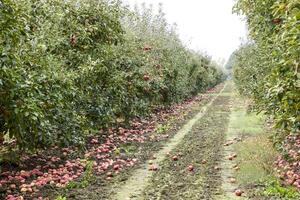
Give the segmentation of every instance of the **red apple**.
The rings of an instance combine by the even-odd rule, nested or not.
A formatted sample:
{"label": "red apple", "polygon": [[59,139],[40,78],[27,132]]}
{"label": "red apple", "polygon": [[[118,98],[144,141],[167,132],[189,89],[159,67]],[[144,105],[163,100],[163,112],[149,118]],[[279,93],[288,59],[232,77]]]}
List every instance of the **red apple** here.
{"label": "red apple", "polygon": [[243,193],[241,190],[237,189],[236,191],[235,189],[235,195],[238,196],[242,196],[242,192]]}
{"label": "red apple", "polygon": [[120,169],[120,165],[117,164],[113,166],[113,169],[116,171]]}
{"label": "red apple", "polygon": [[189,172],[194,171],[194,166],[193,165],[189,165],[188,167],[188,171],[191,171]]}
{"label": "red apple", "polygon": [[159,168],[155,165],[150,165],[149,170],[150,171],[157,171],[158,169]]}
{"label": "red apple", "polygon": [[150,76],[148,75],[144,75],[143,77],[144,81],[149,81],[150,80]]}

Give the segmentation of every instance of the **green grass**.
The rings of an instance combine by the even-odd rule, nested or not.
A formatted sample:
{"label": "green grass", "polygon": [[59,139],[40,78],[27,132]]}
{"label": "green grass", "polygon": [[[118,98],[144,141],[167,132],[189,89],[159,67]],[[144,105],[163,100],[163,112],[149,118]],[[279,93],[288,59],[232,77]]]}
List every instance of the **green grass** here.
{"label": "green grass", "polygon": [[273,168],[273,162],[277,155],[277,153],[274,148],[268,137],[270,133],[267,133],[264,129],[264,125],[265,119],[263,115],[258,115],[255,113],[247,112],[247,100],[235,96],[234,98],[235,100],[233,105],[234,107],[231,116],[229,127],[229,134],[243,138],[242,142],[240,142],[234,145],[234,149],[238,156],[237,162],[239,163],[240,170],[235,173],[240,184],[247,185],[252,184],[264,180],[268,179],[274,173]]}
{"label": "green grass", "polygon": [[233,111],[231,118],[232,122],[231,120],[230,129],[233,131],[238,131],[238,133],[247,136],[251,136],[261,134],[264,132],[263,127],[264,122],[265,120],[263,115],[257,115],[254,113],[249,113],[245,108],[241,108],[239,107],[234,110]]}
{"label": "green grass", "polygon": [[269,181],[267,186],[264,192],[264,195],[269,196],[278,197],[281,199],[300,199],[300,195],[298,191],[295,187],[287,186],[288,187],[283,187],[278,180],[273,180]]}
{"label": "green grass", "polygon": [[246,139],[240,143],[235,145],[236,152],[239,156],[238,161],[240,164],[240,169],[237,173],[237,178],[241,184],[245,185],[253,184],[258,182],[265,181],[271,176],[273,176],[274,172],[274,168],[273,164],[276,158],[277,154],[268,138],[268,134],[264,134],[253,136]]}
{"label": "green grass", "polygon": [[[271,199],[274,197],[281,199],[299,199],[299,192],[293,187],[283,187],[275,174],[274,162],[279,153],[275,149],[270,137],[274,133],[264,128],[265,121],[265,117],[251,112],[247,112],[247,100],[239,97],[234,97],[233,109],[229,126],[229,134],[233,137],[237,136],[243,138],[241,142],[237,143],[233,147],[238,156],[237,160],[240,170],[236,171],[236,177],[239,183],[242,187],[247,188],[250,198],[254,193],[256,197],[258,194],[260,199]],[[256,188],[257,183],[263,187]]]}

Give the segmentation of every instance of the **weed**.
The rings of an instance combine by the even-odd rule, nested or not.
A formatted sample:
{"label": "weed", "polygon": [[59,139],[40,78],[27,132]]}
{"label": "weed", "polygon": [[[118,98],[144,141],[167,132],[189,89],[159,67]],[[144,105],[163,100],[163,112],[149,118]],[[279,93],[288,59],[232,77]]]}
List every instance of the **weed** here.
{"label": "weed", "polygon": [[93,161],[89,160],[91,161],[87,161],[86,165],[86,169],[80,182],[76,182],[72,181],[68,183],[67,188],[68,189],[79,188],[83,188],[87,187],[92,180],[93,174]]}
{"label": "weed", "polygon": [[62,196],[58,196],[55,200],[67,200],[67,198]]}
{"label": "weed", "polygon": [[287,199],[299,199],[300,197],[300,195],[296,188],[291,186],[284,186],[284,187],[276,180],[272,180],[274,181],[270,181],[264,192],[264,195],[269,196],[273,196],[282,198]]}
{"label": "weed", "polygon": [[155,132],[158,134],[163,134],[167,132],[170,128],[170,125],[168,124],[162,125],[164,124],[159,124],[157,127]]}
{"label": "weed", "polygon": [[117,156],[120,155],[125,154],[126,156],[134,154],[137,151],[137,147],[133,146],[135,145],[129,144],[122,144],[122,145],[114,150],[114,154]]}

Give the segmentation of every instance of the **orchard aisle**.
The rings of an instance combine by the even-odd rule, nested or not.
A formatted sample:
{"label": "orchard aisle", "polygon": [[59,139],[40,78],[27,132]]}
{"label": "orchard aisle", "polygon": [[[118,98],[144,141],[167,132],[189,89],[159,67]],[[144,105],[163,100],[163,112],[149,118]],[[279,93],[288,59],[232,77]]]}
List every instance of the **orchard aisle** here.
{"label": "orchard aisle", "polygon": [[236,197],[229,193],[234,193],[236,186],[230,183],[226,184],[230,189],[224,187],[224,182],[228,182],[231,176],[230,172],[226,172],[226,177],[222,170],[225,155],[224,147],[231,109],[231,99],[233,92],[233,85],[229,81],[218,94],[209,94],[215,96],[207,105],[202,108],[200,112],[185,125],[159,152],[154,155],[154,159],[149,161],[141,168],[135,171],[133,176],[126,181],[121,187],[116,189],[116,194],[110,198],[116,200],[134,200],[169,199],[219,199],[223,196],[230,196],[232,200]]}

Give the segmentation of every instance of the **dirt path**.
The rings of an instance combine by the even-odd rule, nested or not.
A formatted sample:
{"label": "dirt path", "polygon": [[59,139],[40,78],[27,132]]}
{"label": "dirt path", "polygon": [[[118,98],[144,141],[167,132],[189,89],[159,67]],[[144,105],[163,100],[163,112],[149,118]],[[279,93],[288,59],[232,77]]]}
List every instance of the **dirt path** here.
{"label": "dirt path", "polygon": [[[155,159],[149,161],[142,167],[134,172],[134,175],[127,180],[122,187],[117,189],[115,195],[110,199],[117,200],[151,200],[164,199],[173,200],[214,199],[221,199],[226,196],[231,199],[235,197],[229,194],[237,187],[232,184],[224,184],[226,178],[230,177],[232,172],[227,170],[224,158],[230,151],[225,151],[224,144],[227,138],[227,133],[231,109],[232,85],[229,83],[224,86],[220,93],[211,95],[215,96],[208,104],[204,106],[198,114],[184,125],[172,139],[159,151],[154,156]],[[149,171],[150,164],[158,167],[158,171]]]}

